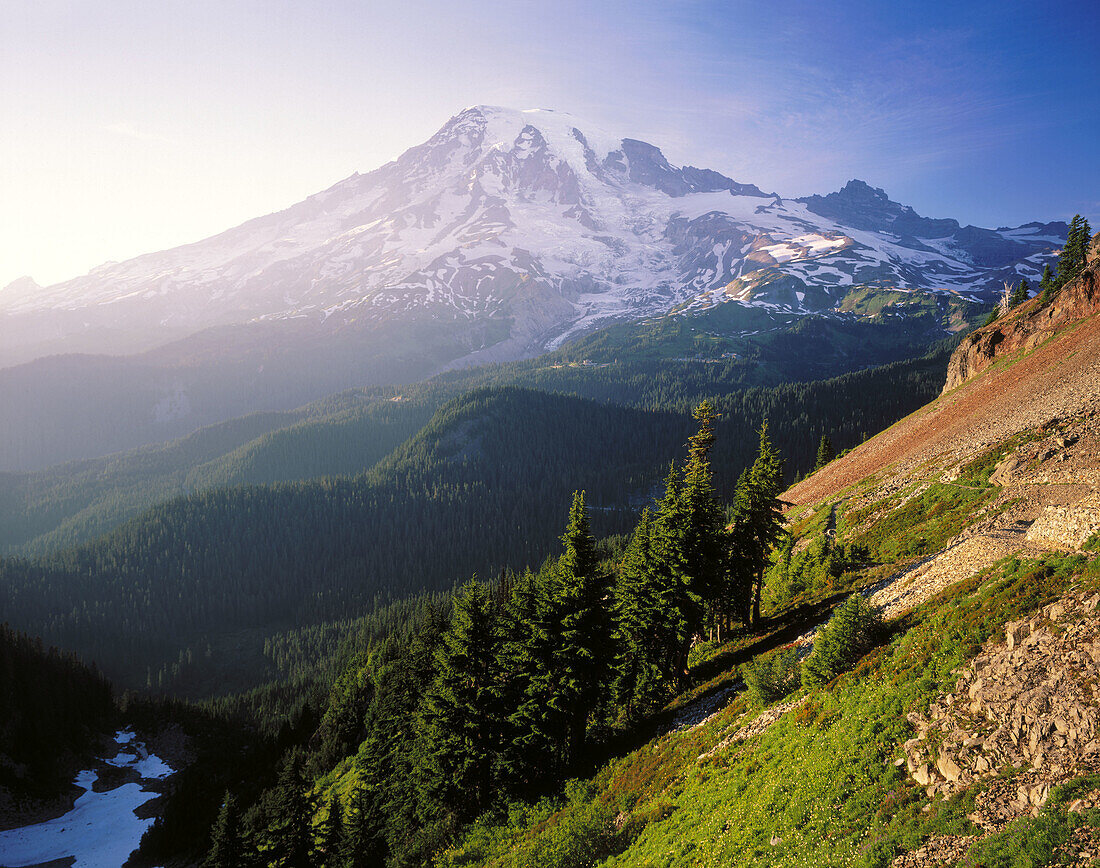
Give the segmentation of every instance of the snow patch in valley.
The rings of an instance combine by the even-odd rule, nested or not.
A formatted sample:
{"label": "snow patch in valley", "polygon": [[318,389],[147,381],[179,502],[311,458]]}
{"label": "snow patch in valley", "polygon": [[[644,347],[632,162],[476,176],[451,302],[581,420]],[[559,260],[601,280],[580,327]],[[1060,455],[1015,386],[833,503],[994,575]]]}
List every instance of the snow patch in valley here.
{"label": "snow patch in valley", "polygon": [[[68,813],[58,818],[37,824],[0,832],[0,865],[18,868],[74,857],[73,868],[120,868],[138,846],[145,831],[153,822],[153,818],[138,818],[133,811],[158,796],[157,792],[144,789],[140,783],[127,783],[108,791],[97,793],[92,789],[99,776],[94,770],[85,770],[78,773],[73,783],[85,790]],[[116,732],[115,741],[122,749],[113,759],[105,760],[109,765],[135,770],[142,780],[162,780],[175,771],[137,741],[132,730]]]}

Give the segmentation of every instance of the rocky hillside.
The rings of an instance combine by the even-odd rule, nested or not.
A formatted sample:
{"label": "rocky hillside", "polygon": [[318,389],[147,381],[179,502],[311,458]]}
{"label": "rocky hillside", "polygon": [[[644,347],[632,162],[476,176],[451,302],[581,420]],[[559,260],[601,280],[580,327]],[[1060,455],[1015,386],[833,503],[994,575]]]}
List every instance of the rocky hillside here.
{"label": "rocky hillside", "polygon": [[919,466],[934,463],[946,465],[1030,429],[1096,413],[1100,408],[1100,297],[1096,292],[1100,263],[1094,258],[1083,274],[1066,286],[1049,306],[1043,307],[1034,298],[1005,319],[973,332],[956,351],[949,366],[948,382],[942,397],[789,490],[786,498],[795,504],[812,504],[880,471],[903,480]]}

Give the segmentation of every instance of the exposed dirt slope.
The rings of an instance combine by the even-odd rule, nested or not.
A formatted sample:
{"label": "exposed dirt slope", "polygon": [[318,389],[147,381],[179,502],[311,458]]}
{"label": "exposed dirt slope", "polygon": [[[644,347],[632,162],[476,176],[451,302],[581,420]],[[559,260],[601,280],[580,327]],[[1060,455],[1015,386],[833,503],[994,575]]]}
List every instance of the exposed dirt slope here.
{"label": "exposed dirt slope", "polygon": [[[843,490],[874,474],[882,481],[907,478],[921,465],[947,467],[1023,431],[1048,425],[1054,419],[1075,418],[1100,413],[1100,293],[1097,288],[1100,265],[1095,259],[1085,273],[1064,288],[1052,306],[1037,312],[1038,300],[1025,304],[1015,320],[1023,323],[1018,337],[997,342],[1017,346],[1013,352],[1001,352],[982,372],[790,489],[783,497],[793,504],[810,504],[839,496]],[[972,352],[974,344],[962,345],[951,365],[961,370],[960,358]],[[1061,324],[1039,329],[1038,323]]]}

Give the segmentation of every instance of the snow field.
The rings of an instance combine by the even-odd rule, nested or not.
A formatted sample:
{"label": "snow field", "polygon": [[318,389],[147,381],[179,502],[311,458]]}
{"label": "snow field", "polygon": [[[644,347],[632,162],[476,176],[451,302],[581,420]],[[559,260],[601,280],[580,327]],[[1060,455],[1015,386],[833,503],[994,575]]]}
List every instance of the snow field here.
{"label": "snow field", "polygon": [[[92,769],[78,772],[74,783],[86,791],[77,798],[72,809],[61,817],[37,824],[0,832],[0,865],[18,868],[75,856],[74,868],[120,868],[137,847],[144,832],[153,822],[153,818],[141,819],[133,811],[157,796],[156,792],[145,790],[140,783],[128,783],[99,794],[92,789],[99,776]],[[148,752],[131,730],[116,732],[115,743],[127,748],[105,762],[116,767],[134,769],[143,780],[164,779],[175,771],[158,757]]]}

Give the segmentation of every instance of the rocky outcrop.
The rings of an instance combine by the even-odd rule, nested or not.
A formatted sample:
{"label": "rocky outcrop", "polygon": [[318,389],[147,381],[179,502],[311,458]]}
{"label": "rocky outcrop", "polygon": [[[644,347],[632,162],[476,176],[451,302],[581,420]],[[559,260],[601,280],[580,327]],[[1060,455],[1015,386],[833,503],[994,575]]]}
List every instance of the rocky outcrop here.
{"label": "rocky outcrop", "polygon": [[1100,265],[1096,258],[1100,245],[1095,238],[1090,250],[1091,262],[1084,272],[1060,290],[1052,303],[1041,306],[1038,298],[1033,299],[1005,317],[974,331],[964,339],[951,358],[944,393],[948,392],[982,372],[1001,357],[1034,348],[1066,326],[1100,311]]}
{"label": "rocky outcrop", "polygon": [[960,675],[954,691],[930,706],[928,717],[914,712],[907,716],[918,734],[903,745],[904,762],[913,780],[926,789],[928,798],[946,798],[982,779],[993,779],[1001,769],[1016,769],[1014,774],[996,779],[978,795],[972,820],[986,831],[999,829],[1020,815],[1037,813],[1054,787],[1082,773],[1100,770],[1100,612],[1100,595],[1069,595],[1028,618],[1006,624],[1004,642],[982,652]]}
{"label": "rocky outcrop", "polygon": [[1100,530],[1100,502],[1092,499],[1070,506],[1047,506],[1028,530],[1026,536],[1028,541],[1036,544],[1073,550],[1081,548],[1088,539]]}

